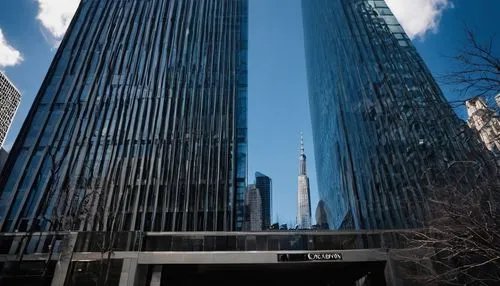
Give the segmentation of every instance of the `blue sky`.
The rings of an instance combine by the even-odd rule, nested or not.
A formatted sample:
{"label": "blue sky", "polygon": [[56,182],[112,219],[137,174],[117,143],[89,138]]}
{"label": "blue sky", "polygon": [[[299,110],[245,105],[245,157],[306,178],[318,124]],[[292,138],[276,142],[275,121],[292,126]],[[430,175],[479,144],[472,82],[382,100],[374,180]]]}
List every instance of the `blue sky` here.
{"label": "blue sky", "polygon": [[[300,132],[303,132],[310,176],[313,214],[318,200],[307,92],[300,0],[250,0],[249,51],[249,183],[253,183],[255,171],[259,171],[273,178],[273,222],[278,216],[281,223],[294,223],[296,212],[298,161]],[[23,94],[22,101],[5,143],[7,149],[12,145],[52,60],[58,43],[79,0],[3,0],[0,12],[0,67]],[[446,73],[452,66],[445,56],[453,55],[464,39],[463,29],[466,25],[476,30],[483,36],[500,35],[500,27],[497,17],[500,10],[500,0],[387,0],[406,30],[414,39],[414,43],[432,72],[436,75]],[[445,87],[445,95],[454,100],[457,94]]]}

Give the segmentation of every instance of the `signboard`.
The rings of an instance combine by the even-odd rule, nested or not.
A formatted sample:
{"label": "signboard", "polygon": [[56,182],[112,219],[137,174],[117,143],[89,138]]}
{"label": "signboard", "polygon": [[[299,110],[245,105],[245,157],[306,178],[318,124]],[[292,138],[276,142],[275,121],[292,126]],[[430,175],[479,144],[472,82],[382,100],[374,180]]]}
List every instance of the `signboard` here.
{"label": "signboard", "polygon": [[335,252],[324,252],[320,253],[303,253],[299,254],[295,253],[287,254],[278,254],[277,257],[279,262],[298,262],[303,261],[301,262],[314,261],[339,261],[343,259],[341,253]]}

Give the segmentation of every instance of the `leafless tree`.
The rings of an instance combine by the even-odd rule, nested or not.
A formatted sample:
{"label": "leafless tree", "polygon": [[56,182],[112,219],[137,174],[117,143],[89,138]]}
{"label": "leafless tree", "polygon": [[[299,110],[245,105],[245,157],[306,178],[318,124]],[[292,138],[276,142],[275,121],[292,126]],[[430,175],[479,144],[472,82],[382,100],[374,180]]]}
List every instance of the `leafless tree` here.
{"label": "leafless tree", "polygon": [[[45,242],[42,238],[44,230],[54,232],[54,234],[49,236],[48,251],[48,255],[45,261],[45,265],[41,274],[41,282],[47,283],[49,267],[51,261],[55,250],[57,242],[60,238],[58,234],[61,231],[72,230],[64,227],[64,215],[60,212],[62,204],[67,204],[67,200],[60,198],[67,198],[68,193],[75,193],[70,192],[71,188],[61,175],[61,168],[63,165],[63,160],[67,150],[65,149],[60,157],[56,156],[56,149],[48,148],[45,159],[49,167],[47,173],[39,172],[35,180],[35,188],[44,188],[44,193],[40,206],[34,219],[29,224],[25,235],[22,240],[22,245],[19,258],[19,262],[23,261],[25,252],[24,249],[31,243],[41,244]],[[36,236],[34,235],[35,231],[40,233]]]}
{"label": "leafless tree", "polygon": [[[468,28],[465,28],[466,40],[461,49],[453,56],[451,56],[452,62],[454,64],[453,71],[446,73],[442,78],[443,83],[449,86],[460,93],[464,101],[469,99],[481,96],[491,103],[496,95],[500,94],[500,55],[495,47],[495,37],[490,37],[487,41],[482,41],[476,32]],[[459,103],[463,101],[459,101],[454,104]]]}
{"label": "leafless tree", "polygon": [[[485,173],[481,170],[476,169],[474,174],[469,167],[467,178],[474,178],[472,184],[465,188],[451,184],[431,187],[428,199],[433,215],[426,229],[411,232],[404,237],[409,250],[415,250],[414,255],[408,255],[404,258],[413,266],[425,270],[412,277],[426,284],[449,285],[500,285],[500,186],[498,182],[498,175]],[[449,177],[457,173],[455,168],[449,168]],[[464,169],[462,162],[453,167]],[[456,180],[462,182],[461,177]]]}
{"label": "leafless tree", "polygon": [[[100,200],[104,199],[101,195],[104,190],[99,187],[98,181],[92,173],[89,166],[78,178],[63,175],[63,166],[68,150],[66,147],[58,157],[54,149],[49,149],[46,154],[46,159],[49,165],[48,174],[38,173],[36,180],[37,186],[44,188],[44,196],[41,200],[41,204],[37,214],[37,219],[30,224],[23,240],[23,250],[31,240],[42,243],[42,231],[38,236],[34,236],[34,233],[41,230],[47,230],[54,233],[49,237],[48,250],[48,255],[45,261],[45,266],[41,274],[41,280],[45,282],[50,281],[49,269],[49,265],[56,249],[56,245],[60,237],[58,233],[80,229],[88,218],[92,207],[91,201],[94,197]],[[106,285],[107,283],[109,274],[113,239],[107,237],[113,237],[113,229],[102,234],[103,240],[98,242],[102,255],[100,270],[96,274],[96,281],[97,285]],[[19,262],[23,260],[24,251],[21,251]]]}

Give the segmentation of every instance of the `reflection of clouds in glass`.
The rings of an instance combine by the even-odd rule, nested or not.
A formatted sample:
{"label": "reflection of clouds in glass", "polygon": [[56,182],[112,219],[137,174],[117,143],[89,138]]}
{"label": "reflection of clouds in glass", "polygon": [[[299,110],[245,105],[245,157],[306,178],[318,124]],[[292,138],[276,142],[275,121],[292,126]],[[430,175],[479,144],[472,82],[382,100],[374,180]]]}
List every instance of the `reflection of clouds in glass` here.
{"label": "reflection of clouds in glass", "polygon": [[423,38],[428,31],[437,32],[441,16],[444,10],[449,8],[453,8],[453,3],[449,0],[385,0],[388,5],[411,39],[418,38]]}

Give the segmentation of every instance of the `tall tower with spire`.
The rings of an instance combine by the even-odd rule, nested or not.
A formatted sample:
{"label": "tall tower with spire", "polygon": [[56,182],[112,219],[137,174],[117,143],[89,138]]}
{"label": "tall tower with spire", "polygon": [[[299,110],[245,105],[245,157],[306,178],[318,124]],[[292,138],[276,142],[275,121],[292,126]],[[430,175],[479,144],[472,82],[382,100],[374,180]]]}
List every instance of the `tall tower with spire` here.
{"label": "tall tower with spire", "polygon": [[298,227],[302,229],[306,229],[311,228],[311,213],[310,192],[309,179],[307,175],[306,162],[306,157],[304,147],[303,137],[301,133],[300,157],[299,155],[300,165],[298,179],[298,210],[297,221]]}

